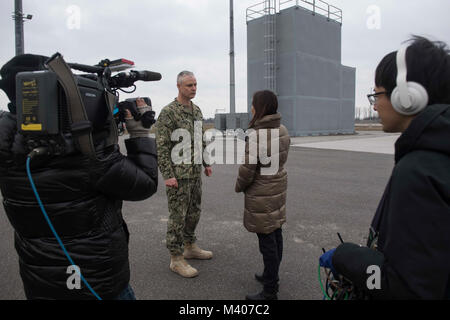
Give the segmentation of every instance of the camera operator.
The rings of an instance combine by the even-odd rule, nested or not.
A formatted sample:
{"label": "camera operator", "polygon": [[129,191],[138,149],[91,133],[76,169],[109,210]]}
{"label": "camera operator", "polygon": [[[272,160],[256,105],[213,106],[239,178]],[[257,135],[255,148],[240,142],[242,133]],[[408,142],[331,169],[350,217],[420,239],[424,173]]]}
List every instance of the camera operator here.
{"label": "camera operator", "polygon": [[[414,37],[411,44],[387,55],[377,67],[375,79],[375,93],[368,95],[370,103],[379,114],[385,132],[403,132],[395,145],[395,166],[372,223],[371,230],[366,247],[345,243],[323,255],[320,260],[321,266],[331,269],[334,275],[340,274],[352,282],[355,287],[367,298],[378,299],[450,299],[450,79],[450,51],[443,42],[433,42],[421,37]],[[371,276],[377,274],[369,269],[378,270],[378,286],[369,285]],[[375,278],[372,284],[377,282]]]}
{"label": "camera operator", "polygon": [[[130,274],[128,251],[129,233],[121,212],[123,200],[140,201],[152,196],[157,191],[157,162],[155,141],[149,137],[149,130],[133,119],[127,119],[130,138],[126,140],[127,156],[122,155],[117,144],[105,147],[109,132],[92,132],[97,158],[108,158],[104,161],[93,160],[78,152],[50,158],[45,161],[31,162],[33,179],[47,213],[69,254],[79,268],[81,274],[101,299],[136,299],[129,284]],[[8,106],[10,111],[0,113],[0,184],[5,212],[15,231],[15,245],[19,258],[20,273],[27,299],[96,299],[82,282],[80,288],[69,288],[68,281],[70,274],[67,270],[70,264],[49,227],[36,200],[25,169],[25,163],[28,152],[25,146],[25,138],[17,131],[16,114],[15,77],[17,72],[43,70],[46,57],[33,55],[22,55],[14,58],[2,66],[0,88],[4,90],[11,102]],[[127,101],[118,106],[124,112],[131,107]],[[146,112],[139,100],[139,112]]]}

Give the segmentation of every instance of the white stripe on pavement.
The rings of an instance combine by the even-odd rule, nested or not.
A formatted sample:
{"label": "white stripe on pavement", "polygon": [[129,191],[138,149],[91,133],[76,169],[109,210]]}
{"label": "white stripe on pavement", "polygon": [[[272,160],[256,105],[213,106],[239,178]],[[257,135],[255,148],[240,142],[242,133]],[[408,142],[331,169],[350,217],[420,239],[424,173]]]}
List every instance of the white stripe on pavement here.
{"label": "white stripe on pavement", "polygon": [[314,143],[294,144],[293,147],[300,147],[322,149],[340,150],[347,151],[364,152],[386,154],[395,154],[395,149],[394,145],[399,136],[400,135],[389,135],[391,136],[369,138],[361,139],[352,139],[333,141],[318,142]]}

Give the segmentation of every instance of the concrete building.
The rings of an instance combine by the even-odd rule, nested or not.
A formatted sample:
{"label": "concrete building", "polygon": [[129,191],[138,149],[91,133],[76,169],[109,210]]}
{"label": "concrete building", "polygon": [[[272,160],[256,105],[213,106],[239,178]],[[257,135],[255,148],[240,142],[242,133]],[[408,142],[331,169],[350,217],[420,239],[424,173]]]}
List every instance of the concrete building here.
{"label": "concrete building", "polygon": [[239,129],[240,128],[246,130],[251,118],[251,114],[245,113],[217,113],[215,116],[215,128],[219,130],[224,131],[228,129],[231,130]]}
{"label": "concrete building", "polygon": [[292,136],[343,134],[354,134],[355,98],[355,68],[343,66],[341,62],[341,40],[342,10],[319,0],[298,0],[292,1],[266,0],[247,9],[248,109],[249,115],[253,92],[265,89],[273,90],[279,98],[279,110],[282,115],[283,122]]}

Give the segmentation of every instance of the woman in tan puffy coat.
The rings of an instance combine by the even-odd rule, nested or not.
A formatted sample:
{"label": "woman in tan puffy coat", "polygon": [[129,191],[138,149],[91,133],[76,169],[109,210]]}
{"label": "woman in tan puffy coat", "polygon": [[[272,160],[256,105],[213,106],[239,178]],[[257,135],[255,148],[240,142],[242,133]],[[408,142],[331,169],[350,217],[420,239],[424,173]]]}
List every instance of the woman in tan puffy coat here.
{"label": "woman in tan puffy coat", "polygon": [[264,266],[264,271],[262,275],[255,274],[255,278],[264,285],[263,291],[254,295],[247,295],[246,300],[266,300],[277,299],[279,277],[278,272],[280,263],[282,259],[283,243],[281,226],[286,220],[287,173],[284,167],[287,160],[290,143],[290,137],[286,128],[281,123],[281,115],[277,113],[278,105],[277,98],[273,92],[267,90],[256,92],[253,97],[252,108],[253,117],[249,125],[249,131],[246,142],[245,155],[245,163],[240,166],[235,189],[236,192],[244,192],[245,196],[244,223],[245,228],[250,232],[257,233],[260,251],[263,256]]}

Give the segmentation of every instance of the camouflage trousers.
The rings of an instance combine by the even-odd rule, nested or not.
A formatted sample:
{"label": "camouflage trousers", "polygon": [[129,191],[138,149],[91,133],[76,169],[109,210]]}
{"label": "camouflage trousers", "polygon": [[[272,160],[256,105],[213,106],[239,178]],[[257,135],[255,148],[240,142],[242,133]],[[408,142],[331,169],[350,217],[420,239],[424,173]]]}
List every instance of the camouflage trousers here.
{"label": "camouflage trousers", "polygon": [[166,191],[168,200],[169,217],[167,226],[166,243],[168,249],[172,255],[179,255],[183,254],[184,248],[184,244],[188,243],[189,244],[195,243],[196,239],[195,234],[195,230],[200,218],[201,208],[202,182],[200,177],[197,179],[188,179],[178,180],[178,188],[172,188],[166,187]]}

